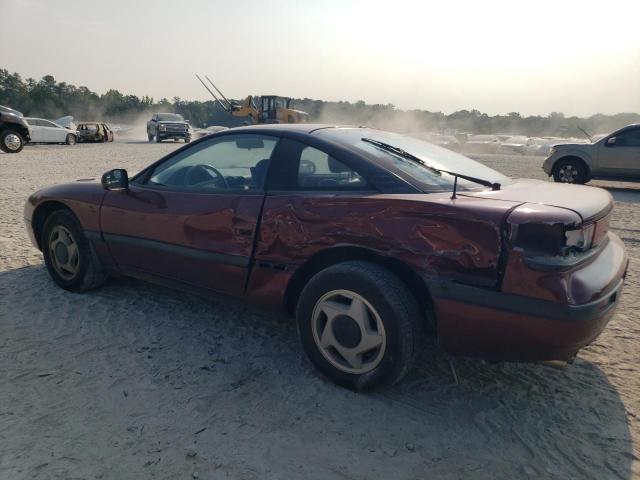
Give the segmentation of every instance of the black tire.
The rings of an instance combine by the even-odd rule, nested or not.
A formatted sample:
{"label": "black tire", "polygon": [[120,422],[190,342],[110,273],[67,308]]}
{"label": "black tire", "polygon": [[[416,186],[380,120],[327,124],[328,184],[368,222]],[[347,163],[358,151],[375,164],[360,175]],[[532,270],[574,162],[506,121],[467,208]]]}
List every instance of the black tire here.
{"label": "black tire", "polygon": [[[48,271],[55,283],[65,290],[76,292],[83,292],[100,286],[106,281],[107,276],[91,244],[84,235],[82,228],[75,216],[69,210],[56,210],[49,215],[44,224],[40,241],[45,262]],[[77,272],[70,278],[66,278],[60,275],[56,269],[50,248],[50,242],[53,230],[60,226],[64,227],[71,235],[78,249],[79,258]]]}
{"label": "black tire", "polygon": [[186,143],[190,143],[191,139],[191,137],[190,136],[186,136],[184,139],[185,144]]}
{"label": "black tire", "polygon": [[[349,261],[332,266],[316,274],[303,289],[296,310],[298,330],[303,347],[308,357],[316,368],[337,384],[352,389],[360,391],[391,385],[401,380],[410,370],[414,362],[424,323],[424,318],[415,298],[400,279],[385,268],[372,263],[361,261]],[[383,325],[385,337],[383,355],[375,367],[365,373],[351,373],[335,366],[326,358],[314,336],[314,311],[321,300],[336,291],[348,291],[357,294],[374,308]],[[361,335],[354,345],[362,339]]]}
{"label": "black tire", "polygon": [[76,136],[72,134],[68,134],[66,137],[65,143],[68,145],[74,145],[77,143],[76,138]]}
{"label": "black tire", "polygon": [[160,136],[159,132],[156,132],[155,139],[156,142],[159,143],[162,141],[162,137]]}
{"label": "black tire", "polygon": [[3,152],[8,153],[19,153],[23,148],[25,143],[24,139],[20,133],[15,130],[9,129],[0,132],[0,148]]}
{"label": "black tire", "polygon": [[558,161],[554,166],[552,173],[555,182],[561,183],[584,184],[589,180],[587,168],[582,160],[575,158],[566,158]]}

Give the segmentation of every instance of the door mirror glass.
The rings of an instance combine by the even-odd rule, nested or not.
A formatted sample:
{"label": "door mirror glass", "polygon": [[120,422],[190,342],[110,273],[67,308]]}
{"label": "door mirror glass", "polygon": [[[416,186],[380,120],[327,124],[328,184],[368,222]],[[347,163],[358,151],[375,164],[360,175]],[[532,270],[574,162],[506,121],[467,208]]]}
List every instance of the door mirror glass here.
{"label": "door mirror glass", "polygon": [[103,175],[101,180],[102,186],[106,189],[115,191],[120,190],[124,190],[128,189],[128,183],[129,183],[127,170],[123,169],[114,169],[107,172]]}
{"label": "door mirror glass", "polygon": [[617,140],[616,137],[611,137],[606,141],[607,145],[615,145]]}

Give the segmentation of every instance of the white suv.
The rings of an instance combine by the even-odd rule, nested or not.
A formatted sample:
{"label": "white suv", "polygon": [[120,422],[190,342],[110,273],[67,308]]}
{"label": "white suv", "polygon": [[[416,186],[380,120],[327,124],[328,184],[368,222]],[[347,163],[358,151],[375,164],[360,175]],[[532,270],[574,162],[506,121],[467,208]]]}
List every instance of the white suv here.
{"label": "white suv", "polygon": [[625,127],[608,135],[593,143],[587,144],[565,144],[555,145],[551,150],[543,165],[543,170],[557,182],[572,183],[585,183],[592,179],[609,179],[633,181],[640,181],[640,124],[633,124]]}

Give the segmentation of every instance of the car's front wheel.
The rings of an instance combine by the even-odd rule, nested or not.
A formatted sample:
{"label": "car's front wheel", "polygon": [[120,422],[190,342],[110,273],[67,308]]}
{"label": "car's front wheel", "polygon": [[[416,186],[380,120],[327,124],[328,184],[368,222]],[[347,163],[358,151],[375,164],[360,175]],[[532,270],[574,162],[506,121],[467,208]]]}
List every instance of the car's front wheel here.
{"label": "car's front wheel", "polygon": [[94,250],[84,234],[79,222],[71,212],[66,210],[56,210],[45,221],[40,242],[45,262],[48,271],[54,281],[61,287],[70,291],[85,291],[100,286],[106,279],[106,275]]}
{"label": "car's front wheel", "polygon": [[558,161],[553,170],[553,177],[555,182],[563,183],[584,184],[588,179],[587,174],[587,170],[583,162],[579,159],[569,158]]}
{"label": "car's front wheel", "polygon": [[68,145],[75,145],[76,143],[76,136],[72,134],[68,134],[66,137],[65,143]]}
{"label": "car's front wheel", "polygon": [[303,347],[312,363],[323,373],[337,384],[357,390],[367,390],[396,383],[405,376],[413,364],[423,323],[423,318],[416,300],[401,280],[385,268],[369,262],[353,261],[335,265],[316,274],[303,289],[297,308],[297,323]]}
{"label": "car's front wheel", "polygon": [[0,149],[6,153],[19,153],[23,148],[25,143],[23,137],[17,131],[11,130],[6,130],[0,133]]}

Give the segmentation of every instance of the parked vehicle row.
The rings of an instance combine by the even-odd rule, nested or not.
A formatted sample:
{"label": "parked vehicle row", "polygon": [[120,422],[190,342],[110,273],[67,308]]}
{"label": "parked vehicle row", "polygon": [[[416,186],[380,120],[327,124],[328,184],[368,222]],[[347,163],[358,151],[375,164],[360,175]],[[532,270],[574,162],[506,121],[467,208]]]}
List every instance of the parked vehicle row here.
{"label": "parked vehicle row", "polygon": [[[32,243],[42,251],[49,274],[60,287],[77,292],[100,286],[109,274],[122,274],[202,292],[222,292],[296,316],[301,343],[313,364],[334,382],[359,390],[396,383],[407,373],[420,349],[429,348],[425,336],[432,336],[443,349],[457,353],[517,361],[569,360],[601,333],[618,305],[628,262],[622,241],[608,228],[614,201],[604,189],[531,180],[511,179],[469,158],[408,136],[366,128],[303,124],[241,127],[215,133],[169,153],[130,179],[126,170],[116,168],[104,174],[101,182],[78,182],[46,188],[29,196],[24,213]],[[619,131],[613,144],[623,144],[631,136]]]}
{"label": "parked vehicle row", "polygon": [[114,136],[112,129],[105,122],[83,122],[76,125],[73,121],[73,117],[69,116],[63,117],[53,121],[46,119],[34,117],[25,117],[21,112],[4,106],[0,106],[0,149],[7,153],[19,153],[26,143],[48,143],[73,145],[77,143],[92,142],[113,142]]}

